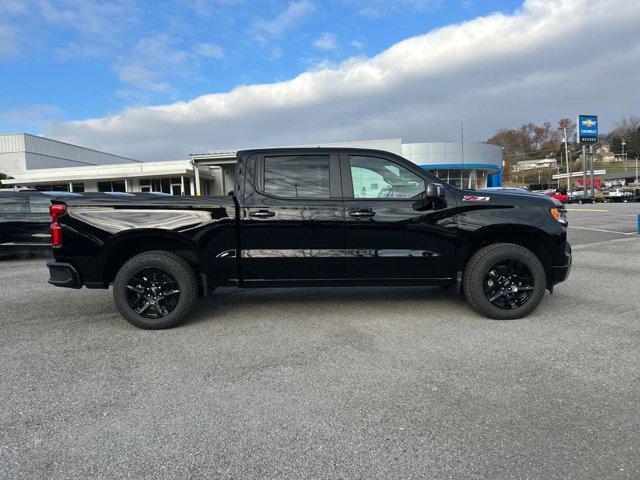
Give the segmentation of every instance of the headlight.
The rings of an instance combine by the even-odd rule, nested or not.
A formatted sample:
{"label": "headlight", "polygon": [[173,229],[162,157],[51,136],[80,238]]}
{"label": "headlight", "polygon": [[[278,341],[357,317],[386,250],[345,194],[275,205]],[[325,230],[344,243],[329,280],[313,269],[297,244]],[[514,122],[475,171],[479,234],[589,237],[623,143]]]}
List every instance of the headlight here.
{"label": "headlight", "polygon": [[551,208],[550,211],[552,215],[556,220],[564,225],[567,225],[566,210],[563,208]]}

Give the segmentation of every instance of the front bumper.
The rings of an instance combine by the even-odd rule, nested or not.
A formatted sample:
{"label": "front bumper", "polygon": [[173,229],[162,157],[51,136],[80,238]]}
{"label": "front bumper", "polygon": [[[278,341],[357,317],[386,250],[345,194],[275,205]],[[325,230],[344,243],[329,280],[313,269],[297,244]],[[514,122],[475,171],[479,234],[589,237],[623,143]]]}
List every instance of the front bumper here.
{"label": "front bumper", "polygon": [[82,284],[79,273],[75,267],[71,263],[58,262],[54,260],[49,260],[47,264],[48,269],[49,267],[50,277],[47,282],[58,287],[77,288],[75,289],[81,288]]}
{"label": "front bumper", "polygon": [[569,276],[571,270],[572,262],[572,253],[570,244],[567,241],[564,254],[564,261],[562,264],[553,266],[552,275],[552,285],[565,281]]}

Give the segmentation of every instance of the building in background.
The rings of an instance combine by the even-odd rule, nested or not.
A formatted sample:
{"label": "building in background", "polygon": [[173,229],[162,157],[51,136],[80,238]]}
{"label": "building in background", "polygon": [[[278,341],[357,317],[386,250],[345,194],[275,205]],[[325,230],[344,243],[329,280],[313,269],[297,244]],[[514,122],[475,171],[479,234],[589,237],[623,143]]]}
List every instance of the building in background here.
{"label": "building in background", "polygon": [[516,171],[519,172],[536,169],[545,168],[553,168],[557,167],[557,161],[554,157],[553,159],[550,158],[548,159],[526,160],[518,161],[516,165]]}
{"label": "building in background", "polygon": [[117,164],[138,164],[143,162],[132,159],[66,143],[42,137],[23,133],[18,134],[0,134],[0,172],[10,176],[16,176],[31,171],[41,169],[61,168],[85,166],[99,166]]}
{"label": "building in background", "polygon": [[197,176],[193,165],[189,160],[146,162],[111,154],[42,137],[23,133],[0,135],[0,172],[13,178],[1,182],[6,185],[26,187],[47,191],[99,192],[106,191],[129,192],[158,192],[187,195],[195,191],[196,176],[200,183],[200,189],[203,194],[213,194],[216,174],[220,175],[216,168],[204,167],[199,170]]}
{"label": "building in background", "polygon": [[[128,192],[161,192],[174,195],[225,195],[234,188],[233,183],[237,150],[217,151],[190,155],[185,160],[143,162],[27,134],[0,135],[0,171],[14,178],[7,180],[2,180],[2,184],[47,190],[85,192],[113,191]],[[497,146],[481,143],[402,143],[401,138],[377,140],[335,143],[304,146],[366,148],[386,151],[402,156],[433,173],[452,185],[473,188],[502,185],[502,149]]]}

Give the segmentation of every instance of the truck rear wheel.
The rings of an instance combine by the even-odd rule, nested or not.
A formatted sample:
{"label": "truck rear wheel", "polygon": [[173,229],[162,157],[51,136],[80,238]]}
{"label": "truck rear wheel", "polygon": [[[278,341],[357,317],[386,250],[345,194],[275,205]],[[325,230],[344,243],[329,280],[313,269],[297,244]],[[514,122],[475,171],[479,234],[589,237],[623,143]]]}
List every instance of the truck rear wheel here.
{"label": "truck rear wheel", "polygon": [[113,289],[114,303],[121,314],[130,324],[143,329],[162,329],[174,327],[182,322],[192,307],[197,297],[198,285],[194,271],[184,259],[172,253],[163,251],[151,251],[134,256],[121,267],[116,276]]}
{"label": "truck rear wheel", "polygon": [[479,313],[489,318],[506,320],[524,317],[536,309],[543,297],[546,286],[546,276],[544,268],[536,255],[526,248],[513,244],[501,243],[487,246],[476,252],[467,265],[464,273],[463,284],[465,295],[471,307]]}

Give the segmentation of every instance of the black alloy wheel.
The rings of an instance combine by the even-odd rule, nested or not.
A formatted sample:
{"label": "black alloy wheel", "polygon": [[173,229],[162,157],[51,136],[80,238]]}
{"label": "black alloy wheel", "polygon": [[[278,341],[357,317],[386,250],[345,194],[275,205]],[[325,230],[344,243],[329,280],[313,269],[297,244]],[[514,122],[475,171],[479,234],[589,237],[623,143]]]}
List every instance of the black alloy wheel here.
{"label": "black alloy wheel", "polygon": [[517,260],[509,259],[497,263],[491,266],[488,270],[484,278],[484,292],[487,299],[491,304],[499,308],[508,310],[518,308],[522,306],[531,298],[535,285],[535,281],[530,269],[522,262]]}
{"label": "black alloy wheel", "polygon": [[127,291],[127,301],[132,310],[145,318],[154,319],[165,317],[173,311],[179,302],[180,290],[177,282],[168,272],[156,267],[148,267],[137,271],[129,280],[126,285]]}
{"label": "black alloy wheel", "polygon": [[536,309],[543,297],[546,287],[547,278],[545,270],[539,258],[530,250],[520,245],[505,243],[499,243],[486,246],[478,250],[467,263],[463,276],[462,288],[471,307],[479,313],[489,318],[504,320],[523,318]]}
{"label": "black alloy wheel", "polygon": [[113,285],[114,303],[121,314],[130,324],[143,329],[161,329],[174,327],[184,320],[193,306],[198,295],[198,283],[194,269],[182,258],[172,252],[155,250],[138,254],[127,261],[117,272]]}

